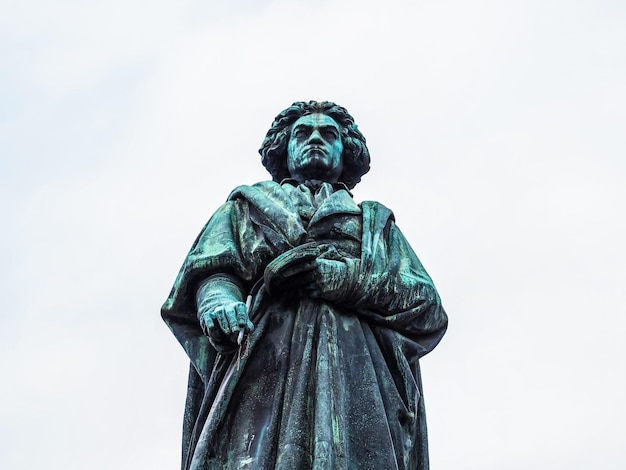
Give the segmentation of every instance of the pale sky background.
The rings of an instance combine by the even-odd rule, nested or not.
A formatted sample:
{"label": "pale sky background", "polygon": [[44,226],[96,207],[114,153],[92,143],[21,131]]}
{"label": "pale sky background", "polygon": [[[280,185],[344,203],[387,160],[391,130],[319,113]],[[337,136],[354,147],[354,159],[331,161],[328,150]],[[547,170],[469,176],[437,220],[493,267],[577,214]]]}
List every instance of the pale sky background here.
{"label": "pale sky background", "polygon": [[449,332],[437,349],[422,361],[433,470],[626,469],[626,295],[626,177],[626,2],[601,0],[449,1],[146,1],[110,0],[106,2],[0,0],[0,267],[0,292],[3,308],[0,318],[0,469],[101,470],[178,469],[181,427],[188,366],[185,354],[160,318],[159,309],[197,232],[235,186],[268,179],[256,152],[274,116],[295,100],[334,100],[351,112],[368,140],[373,168],[354,192],[356,200],[375,199],[394,209],[398,223],[436,283],[450,318]]}

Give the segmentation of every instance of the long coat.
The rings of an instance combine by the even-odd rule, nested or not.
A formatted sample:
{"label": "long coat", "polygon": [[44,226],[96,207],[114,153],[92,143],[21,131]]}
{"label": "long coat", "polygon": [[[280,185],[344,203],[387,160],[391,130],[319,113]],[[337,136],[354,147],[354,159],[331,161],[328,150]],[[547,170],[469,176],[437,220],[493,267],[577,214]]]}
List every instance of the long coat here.
{"label": "long coat", "polygon": [[[324,183],[316,193],[303,185],[267,182],[237,188],[209,221],[192,246],[161,314],[188,354],[191,364],[183,433],[183,470],[218,469],[428,469],[426,426],[418,359],[435,348],[446,330],[447,318],[433,283],[396,225],[391,211],[377,202],[355,203],[348,191]],[[277,257],[295,251],[305,243],[332,245],[357,267],[346,284],[346,293],[335,302],[267,290],[263,282],[265,267]],[[238,349],[235,342],[231,351],[217,350],[203,333],[197,315],[195,296],[199,282],[219,272],[233,276],[252,297],[249,314],[255,327]]]}

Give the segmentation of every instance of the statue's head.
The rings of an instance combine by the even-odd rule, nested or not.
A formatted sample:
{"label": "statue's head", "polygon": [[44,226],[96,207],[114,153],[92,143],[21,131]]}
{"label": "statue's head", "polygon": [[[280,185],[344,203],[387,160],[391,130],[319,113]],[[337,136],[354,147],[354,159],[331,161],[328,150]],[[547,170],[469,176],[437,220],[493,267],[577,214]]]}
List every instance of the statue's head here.
{"label": "statue's head", "polygon": [[358,129],[352,117],[346,109],[331,102],[310,102],[297,102],[281,112],[275,119],[265,138],[259,151],[263,164],[272,176],[273,180],[279,182],[286,178],[293,178],[300,182],[310,179],[316,179],[333,183],[338,181],[343,183],[351,190],[369,170],[370,157],[365,138]]}

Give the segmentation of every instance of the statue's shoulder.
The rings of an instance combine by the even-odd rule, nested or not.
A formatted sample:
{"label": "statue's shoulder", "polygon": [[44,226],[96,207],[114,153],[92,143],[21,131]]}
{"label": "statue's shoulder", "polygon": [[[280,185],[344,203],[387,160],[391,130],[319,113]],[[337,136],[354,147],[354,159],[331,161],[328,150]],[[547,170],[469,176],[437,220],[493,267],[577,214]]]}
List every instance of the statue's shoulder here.
{"label": "statue's shoulder", "polygon": [[241,185],[235,188],[230,194],[227,199],[228,201],[240,199],[251,199],[261,197],[269,197],[274,198],[284,192],[280,184],[273,181],[263,181],[248,185]]}
{"label": "statue's shoulder", "polygon": [[365,200],[359,204],[362,210],[364,215],[374,216],[377,218],[383,218],[387,219],[396,220],[392,210],[387,207],[383,204],[377,201],[373,201]]}

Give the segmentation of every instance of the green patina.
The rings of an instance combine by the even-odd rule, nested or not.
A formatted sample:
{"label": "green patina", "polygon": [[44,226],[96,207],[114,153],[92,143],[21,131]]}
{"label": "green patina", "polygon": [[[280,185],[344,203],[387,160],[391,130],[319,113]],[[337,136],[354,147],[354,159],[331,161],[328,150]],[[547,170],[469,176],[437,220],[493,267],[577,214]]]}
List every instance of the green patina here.
{"label": "green patina", "polygon": [[184,347],[191,363],[183,436],[183,470],[227,468],[248,469],[428,469],[426,429],[418,359],[436,347],[447,327],[447,318],[431,280],[396,225],[391,210],[375,202],[355,203],[350,191],[369,169],[369,154],[363,136],[345,109],[329,102],[297,102],[277,116],[259,151],[273,180],[236,188],[211,218],[191,248],[162,311],[163,318]]}

